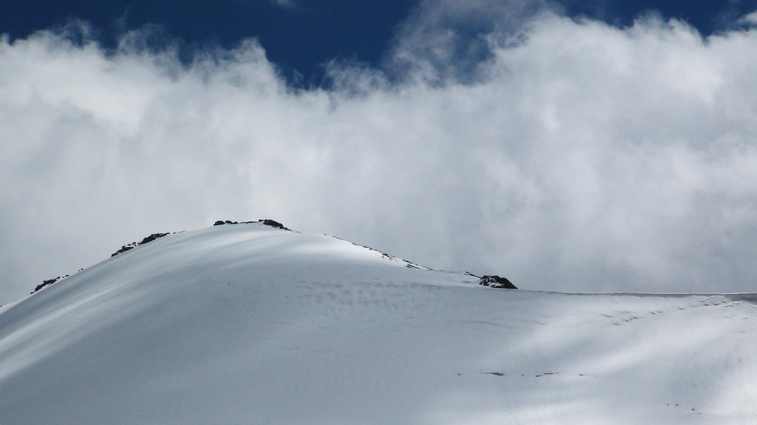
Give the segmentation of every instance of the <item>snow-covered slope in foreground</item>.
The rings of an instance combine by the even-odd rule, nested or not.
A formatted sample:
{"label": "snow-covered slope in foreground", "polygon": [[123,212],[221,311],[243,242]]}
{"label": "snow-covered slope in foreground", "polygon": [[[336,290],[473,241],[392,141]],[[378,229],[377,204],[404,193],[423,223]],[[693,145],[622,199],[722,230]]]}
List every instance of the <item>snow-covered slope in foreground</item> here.
{"label": "snow-covered slope in foreground", "polygon": [[476,279],[466,275],[409,268],[406,263],[335,238],[299,234],[256,224],[240,224],[172,235],[128,251],[44,289],[15,304],[0,308],[0,424],[511,424],[757,424],[757,312],[751,295],[679,296],[579,295],[491,289],[475,285]]}

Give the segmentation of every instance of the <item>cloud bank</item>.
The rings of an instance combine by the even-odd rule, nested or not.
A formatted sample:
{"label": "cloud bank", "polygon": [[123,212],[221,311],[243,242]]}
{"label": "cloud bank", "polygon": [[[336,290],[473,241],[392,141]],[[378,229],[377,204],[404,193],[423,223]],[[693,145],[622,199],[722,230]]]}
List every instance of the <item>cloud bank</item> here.
{"label": "cloud bank", "polygon": [[506,275],[521,288],[541,290],[687,292],[753,291],[757,267],[757,58],[757,32],[746,19],[743,28],[704,39],[684,23],[648,18],[622,29],[591,20],[573,20],[550,11],[530,14],[523,24],[506,32],[495,24],[474,36],[488,49],[465,72],[437,72],[454,66],[461,53],[444,52],[452,46],[401,33],[387,63],[404,62],[402,78],[388,78],[391,71],[332,64],[330,88],[290,88],[253,39],[235,49],[199,51],[192,63],[181,63],[171,48],[147,49],[142,32],[126,34],[118,51],[105,52],[94,42],[72,43],[66,34],[42,31],[24,40],[0,43],[0,301],[10,301],[30,291],[39,281],[99,262],[122,245],[154,232],[201,228],[218,219],[274,218],[299,231],[332,234],[436,268]]}

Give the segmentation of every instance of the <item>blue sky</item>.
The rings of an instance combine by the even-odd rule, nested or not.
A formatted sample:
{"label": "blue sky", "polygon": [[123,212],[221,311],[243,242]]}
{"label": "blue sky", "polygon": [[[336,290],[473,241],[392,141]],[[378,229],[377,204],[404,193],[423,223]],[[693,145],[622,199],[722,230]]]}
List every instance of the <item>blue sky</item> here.
{"label": "blue sky", "polygon": [[[178,1],[116,0],[104,2],[28,0],[24,1],[5,1],[0,4],[0,33],[8,33],[12,38],[25,37],[36,31],[62,25],[72,19],[81,19],[90,23],[97,32],[99,41],[106,46],[113,46],[122,32],[152,24],[162,25],[166,35],[183,44],[186,54],[209,43],[216,43],[230,49],[245,38],[257,37],[269,59],[280,67],[282,73],[292,82],[301,77],[306,84],[320,83],[324,73],[323,64],[332,60],[357,60],[379,68],[400,28],[419,7],[419,2],[412,0],[367,0],[363,1],[341,0],[262,0]],[[562,0],[551,4],[569,17],[585,16],[619,26],[628,26],[639,16],[655,10],[665,19],[674,18],[685,20],[705,35],[730,28],[737,18],[757,8],[757,2],[736,0],[703,0],[694,2],[682,0],[659,1],[647,0]],[[487,26],[478,27],[466,21],[469,36],[490,30]]]}
{"label": "blue sky", "polygon": [[310,2],[299,0],[233,0],[210,3],[101,2],[99,9],[84,3],[2,2],[0,10],[0,70],[0,303],[22,296],[43,281],[101,261],[124,244],[153,233],[203,228],[220,219],[244,221],[270,217],[304,233],[328,233],[433,268],[505,276],[522,289],[574,291],[715,292],[753,291],[757,264],[757,10],[754,2],[657,3],[609,1],[556,3],[546,0],[462,0],[355,2]]}

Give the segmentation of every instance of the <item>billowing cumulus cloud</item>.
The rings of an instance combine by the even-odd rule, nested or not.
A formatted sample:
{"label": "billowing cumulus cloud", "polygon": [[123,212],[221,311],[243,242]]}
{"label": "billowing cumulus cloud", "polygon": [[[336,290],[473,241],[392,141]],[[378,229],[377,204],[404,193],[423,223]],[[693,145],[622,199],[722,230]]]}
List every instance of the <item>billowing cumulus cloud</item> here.
{"label": "billowing cumulus cloud", "polygon": [[757,64],[757,32],[746,22],[741,29],[704,39],[684,23],[649,18],[624,29],[547,12],[530,14],[518,31],[481,33],[488,50],[476,60],[474,79],[428,69],[444,69],[444,51],[432,50],[416,32],[398,40],[393,52],[408,64],[404,78],[387,78],[381,70],[332,65],[333,88],[295,89],[287,86],[256,41],[247,41],[234,50],[200,52],[191,64],[181,64],[170,50],[139,49],[141,33],[128,34],[118,52],[103,52],[95,43],[71,44],[65,36],[43,31],[25,40],[0,42],[0,300],[9,301],[31,290],[37,282],[102,260],[122,245],[154,232],[205,227],[217,219],[274,218],[302,232],[329,233],[436,268],[503,274],[525,289],[577,291],[752,291],[757,269]]}

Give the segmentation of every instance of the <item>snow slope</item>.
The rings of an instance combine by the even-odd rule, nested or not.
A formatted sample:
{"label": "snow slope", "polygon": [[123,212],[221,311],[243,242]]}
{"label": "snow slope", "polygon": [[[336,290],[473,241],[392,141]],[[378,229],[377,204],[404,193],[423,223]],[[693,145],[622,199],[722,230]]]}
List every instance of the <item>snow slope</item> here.
{"label": "snow slope", "polygon": [[476,286],[477,279],[466,275],[407,267],[411,264],[329,236],[305,235],[256,224],[238,224],[170,235],[119,255],[0,309],[0,425],[27,424],[586,424],[757,424],[757,297],[751,294],[685,296],[566,294],[494,289]]}

